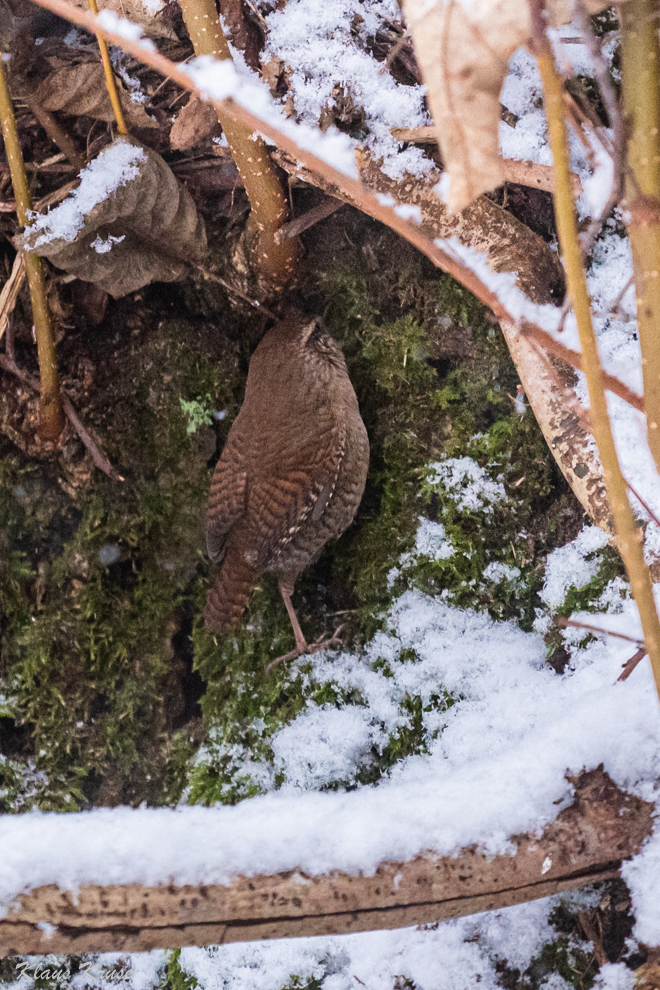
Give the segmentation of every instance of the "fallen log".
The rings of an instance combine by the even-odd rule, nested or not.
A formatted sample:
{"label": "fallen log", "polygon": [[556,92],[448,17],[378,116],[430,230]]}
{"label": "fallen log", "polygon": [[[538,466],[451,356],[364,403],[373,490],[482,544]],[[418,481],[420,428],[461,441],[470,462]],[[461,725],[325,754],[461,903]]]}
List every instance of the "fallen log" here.
{"label": "fallen log", "polygon": [[575,778],[575,799],[538,837],[528,834],[511,837],[514,854],[489,857],[471,846],[454,857],[423,854],[406,863],[382,863],[371,877],[337,872],[316,877],[296,870],[265,876],[238,876],[230,885],[168,884],[152,887],[135,884],[100,886],[90,882],[73,892],[51,884],[18,894],[0,922],[0,955],[132,951],[279,938],[350,933],[423,924],[513,905],[616,876],[622,861],[634,855],[653,828],[653,805],[621,791],[600,768]]}

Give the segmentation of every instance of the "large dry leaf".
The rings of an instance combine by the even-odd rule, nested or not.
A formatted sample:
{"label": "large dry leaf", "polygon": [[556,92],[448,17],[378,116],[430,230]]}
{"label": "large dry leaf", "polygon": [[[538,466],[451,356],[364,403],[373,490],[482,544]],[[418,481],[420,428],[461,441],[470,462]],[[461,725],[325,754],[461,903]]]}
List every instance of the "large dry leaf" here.
{"label": "large dry leaf", "polygon": [[187,150],[196,146],[214,136],[219,136],[221,131],[216,112],[212,104],[193,95],[179,113],[172,127],[170,134],[170,147],[175,150]]}
{"label": "large dry leaf", "polygon": [[[50,73],[34,93],[32,99],[46,110],[59,111],[68,115],[85,115],[107,122],[115,121],[114,115],[106,87],[103,66],[97,61],[65,66]],[[142,105],[133,101],[117,79],[117,85],[121,105],[128,125],[137,128],[151,128],[158,127],[157,121],[149,116]]]}
{"label": "large dry leaf", "polygon": [[[432,169],[422,177],[407,175],[398,181],[387,176],[376,163],[363,156],[359,160],[361,179],[368,188],[405,206],[418,208],[422,232],[432,241],[436,238],[454,238],[462,245],[481,252],[494,272],[515,272],[517,286],[534,302],[544,304],[552,302],[554,292],[562,287],[563,273],[558,257],[542,239],[508,212],[483,195],[458,215],[451,215],[433,190],[441,175]],[[513,321],[502,321],[501,326],[522,384],[547,443],[572,490],[596,525],[612,534],[612,519],[606,499],[602,468],[585,413],[576,394],[574,370],[562,361],[545,355],[532,341],[521,336]],[[272,154],[276,162],[292,175],[364,210],[364,203],[345,194],[342,190],[276,149]]]}
{"label": "large dry leaf", "polygon": [[[450,185],[445,189],[447,205],[452,212],[462,209],[484,192],[498,187],[504,181],[499,149],[500,93],[511,56],[521,46],[531,42],[531,17],[527,0],[473,0],[469,4],[450,0],[403,0],[406,18],[413,37],[416,55],[428,90],[428,96]],[[556,25],[571,20],[571,0],[549,0],[547,7],[551,22]],[[602,0],[586,0],[586,8],[593,14],[609,5]]]}
{"label": "large dry leaf", "polygon": [[117,299],[153,281],[174,281],[184,276],[190,263],[200,263],[206,251],[206,236],[203,222],[189,193],[176,179],[168,166],[157,153],[132,139],[118,137],[81,175],[81,184],[71,197],[15,239],[18,246],[46,257],[55,265],[85,281],[93,283]]}

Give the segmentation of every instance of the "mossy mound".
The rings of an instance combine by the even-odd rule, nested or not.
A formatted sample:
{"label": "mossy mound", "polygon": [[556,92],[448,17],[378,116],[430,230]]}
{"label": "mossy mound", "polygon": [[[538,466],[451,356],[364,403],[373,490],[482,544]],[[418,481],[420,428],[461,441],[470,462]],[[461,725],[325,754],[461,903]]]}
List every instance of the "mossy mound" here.
{"label": "mossy mound", "polygon": [[4,609],[2,629],[2,678],[12,709],[5,713],[26,730],[15,743],[17,757],[31,754],[35,770],[49,782],[16,807],[73,808],[91,803],[160,802],[168,775],[172,731],[182,720],[181,665],[171,643],[180,626],[188,587],[205,568],[201,555],[202,512],[209,481],[208,462],[227,433],[224,420],[191,433],[181,403],[209,395],[228,421],[237,412],[244,376],[240,368],[238,345],[211,328],[190,321],[142,319],[126,327],[120,307],[115,313],[115,334],[85,340],[86,361],[94,370],[94,388],[84,416],[126,478],[121,484],[85,469],[85,458],[69,459],[64,465],[25,463],[19,455],[7,454],[1,462],[0,519],[6,551],[0,571]]}
{"label": "mossy mound", "polygon": [[[203,513],[212,467],[242,400],[249,356],[265,326],[259,315],[230,311],[217,285],[185,283],[165,289],[159,286],[112,305],[101,327],[68,336],[62,356],[80,412],[126,480],[119,485],[92,469],[82,447],[72,440],[58,464],[32,462],[4,447],[0,493],[3,600],[0,728],[15,766],[5,768],[8,810],[36,806],[61,810],[96,804],[176,802],[185,788],[188,801],[235,801],[256,791],[253,776],[240,770],[246,759],[268,764],[268,735],[295,719],[315,691],[322,703],[332,703],[332,684],[314,685],[278,666],[266,676],[267,663],[293,647],[292,632],[274,580],[260,580],[242,626],[220,640],[204,631],[200,618],[210,573],[203,549]],[[298,581],[294,603],[310,641],[343,624],[346,640],[359,646],[381,628],[394,597],[409,586],[444,595],[456,603],[531,625],[545,554],[578,531],[583,516],[549,454],[531,412],[516,414],[512,400],[518,381],[501,334],[489,314],[468,293],[377,224],[348,209],[322,225],[292,302],[323,315],[346,356],[371,441],[371,466],[365,495],[354,525]],[[491,512],[457,509],[453,494],[429,482],[429,465],[469,457],[505,494]],[[409,698],[402,707],[402,731],[386,743],[363,777],[374,781],[395,762],[425,746],[419,699]],[[450,560],[416,551],[420,516],[442,527],[454,550]],[[205,736],[214,759],[194,759],[197,746]],[[410,565],[394,570],[407,552]]]}

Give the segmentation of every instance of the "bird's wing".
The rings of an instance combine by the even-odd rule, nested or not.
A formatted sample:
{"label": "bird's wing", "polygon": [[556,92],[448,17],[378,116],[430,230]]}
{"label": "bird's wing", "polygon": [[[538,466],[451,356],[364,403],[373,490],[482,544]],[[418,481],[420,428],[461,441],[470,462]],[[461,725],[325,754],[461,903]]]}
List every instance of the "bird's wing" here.
{"label": "bird's wing", "polygon": [[232,526],[245,511],[246,501],[247,472],[244,463],[245,458],[241,443],[234,441],[230,435],[214,471],[208,503],[206,540],[208,554],[214,563],[222,559],[225,539]]}
{"label": "bird's wing", "polygon": [[257,483],[248,486],[249,516],[255,523],[260,535],[258,552],[259,566],[265,567],[274,562],[310,515],[316,520],[320,518],[333,493],[345,449],[345,430],[336,424],[321,433],[315,432],[313,436],[280,452],[271,470],[263,472]]}

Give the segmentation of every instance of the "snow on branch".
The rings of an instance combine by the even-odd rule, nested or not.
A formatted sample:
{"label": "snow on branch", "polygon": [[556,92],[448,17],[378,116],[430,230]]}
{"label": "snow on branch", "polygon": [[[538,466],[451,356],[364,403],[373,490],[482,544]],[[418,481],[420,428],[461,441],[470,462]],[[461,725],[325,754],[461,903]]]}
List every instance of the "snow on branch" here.
{"label": "snow on branch", "polygon": [[[4,858],[0,870],[0,895],[7,908],[0,922],[0,955],[63,952],[127,951],[396,928],[454,918],[543,897],[617,875],[622,861],[634,855],[651,832],[653,805],[619,790],[601,768],[574,778],[575,798],[539,836],[525,833],[500,842],[504,851],[493,857],[470,845],[449,856],[430,855],[426,847],[435,814],[429,816],[424,834],[413,828],[401,808],[415,806],[391,787],[343,794],[268,795],[232,808],[133,809],[121,808],[66,815],[6,816],[0,823]],[[443,818],[461,818],[462,811],[438,793],[431,802]],[[408,852],[404,861],[392,857]]]}

